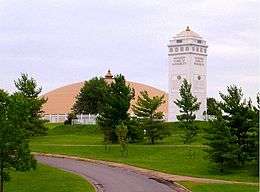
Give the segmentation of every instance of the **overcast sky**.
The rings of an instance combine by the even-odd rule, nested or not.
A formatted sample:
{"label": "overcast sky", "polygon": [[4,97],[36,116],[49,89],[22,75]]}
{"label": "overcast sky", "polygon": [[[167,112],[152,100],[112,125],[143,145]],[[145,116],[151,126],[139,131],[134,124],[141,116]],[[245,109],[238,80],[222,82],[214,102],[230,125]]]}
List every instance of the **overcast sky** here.
{"label": "overcast sky", "polygon": [[259,89],[259,25],[259,1],[255,0],[195,0],[163,0],[159,1],[151,0],[141,0],[137,1],[131,0],[101,0],[97,1],[77,0],[0,0],[0,87],[9,91],[14,91],[13,81],[18,78],[21,72],[25,72],[37,79],[44,92],[72,83],[87,80],[95,76],[100,76],[105,74],[108,68],[114,73],[123,73],[128,80],[144,83],[167,91],[168,83],[167,45],[170,38],[185,29],[188,24],[191,29],[199,34],[208,41],[208,96],[217,96],[219,91],[224,90],[227,85],[234,84],[241,86],[248,97],[254,97]]}

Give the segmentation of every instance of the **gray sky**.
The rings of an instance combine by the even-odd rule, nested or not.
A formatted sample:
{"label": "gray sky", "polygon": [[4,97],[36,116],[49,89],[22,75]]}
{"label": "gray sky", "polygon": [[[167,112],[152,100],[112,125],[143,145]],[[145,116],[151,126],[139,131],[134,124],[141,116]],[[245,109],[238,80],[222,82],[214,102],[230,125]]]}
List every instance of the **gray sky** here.
{"label": "gray sky", "polygon": [[209,45],[208,56],[208,96],[217,96],[219,90],[225,90],[226,85],[235,84],[241,86],[248,97],[254,97],[259,88],[259,17],[258,10],[260,3],[256,0],[207,0],[163,0],[159,1],[151,0],[125,0],[119,1],[113,0],[101,0],[97,1],[79,0],[0,0],[0,87],[9,91],[14,91],[13,80],[18,79],[20,72],[25,72],[37,79],[45,92],[64,85],[89,79],[96,75],[100,76],[105,74],[109,67],[113,73],[123,73],[128,80],[144,83],[167,91],[168,83],[167,43],[172,36],[189,26],[207,40]]}

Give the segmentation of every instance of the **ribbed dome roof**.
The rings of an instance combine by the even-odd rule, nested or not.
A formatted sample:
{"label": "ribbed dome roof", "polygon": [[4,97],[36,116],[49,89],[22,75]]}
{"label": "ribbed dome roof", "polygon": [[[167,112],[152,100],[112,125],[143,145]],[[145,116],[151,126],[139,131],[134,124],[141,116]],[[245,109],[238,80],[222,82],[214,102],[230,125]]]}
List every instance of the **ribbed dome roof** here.
{"label": "ribbed dome roof", "polygon": [[199,34],[198,34],[195,32],[190,30],[189,26],[187,26],[186,30],[183,31],[178,34],[177,33],[177,37],[199,37],[200,38]]}

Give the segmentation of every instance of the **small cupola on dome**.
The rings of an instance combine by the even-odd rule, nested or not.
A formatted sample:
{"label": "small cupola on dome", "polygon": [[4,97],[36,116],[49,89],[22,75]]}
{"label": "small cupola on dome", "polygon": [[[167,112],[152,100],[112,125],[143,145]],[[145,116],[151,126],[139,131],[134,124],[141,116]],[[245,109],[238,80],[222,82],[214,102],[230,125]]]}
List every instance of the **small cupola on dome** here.
{"label": "small cupola on dome", "polygon": [[188,27],[187,25],[186,31],[190,31],[189,25]]}
{"label": "small cupola on dome", "polygon": [[111,73],[110,69],[109,69],[106,74],[104,80],[109,84],[110,84],[114,81],[112,73]]}
{"label": "small cupola on dome", "polygon": [[105,74],[105,79],[113,79],[113,76],[110,70],[110,68],[107,72],[106,76]]}

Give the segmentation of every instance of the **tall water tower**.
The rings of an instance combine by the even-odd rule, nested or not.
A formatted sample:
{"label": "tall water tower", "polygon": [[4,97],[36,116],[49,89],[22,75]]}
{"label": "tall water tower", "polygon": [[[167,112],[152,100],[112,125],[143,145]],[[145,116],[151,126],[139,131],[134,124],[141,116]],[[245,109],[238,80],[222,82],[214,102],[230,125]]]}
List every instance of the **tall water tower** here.
{"label": "tall water tower", "polygon": [[186,29],[175,36],[171,39],[168,45],[168,52],[169,74],[169,88],[168,117],[168,121],[176,121],[177,119],[176,115],[180,114],[178,106],[176,106],[173,102],[180,98],[179,91],[181,85],[184,79],[188,79],[188,82],[192,84],[192,94],[197,97],[199,102],[201,102],[200,109],[196,113],[196,120],[204,120],[204,113],[207,109],[206,103],[207,85],[207,42],[199,35],[191,30],[188,26]]}

